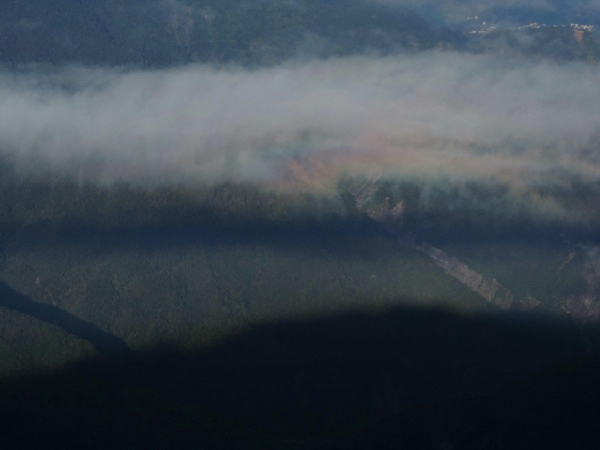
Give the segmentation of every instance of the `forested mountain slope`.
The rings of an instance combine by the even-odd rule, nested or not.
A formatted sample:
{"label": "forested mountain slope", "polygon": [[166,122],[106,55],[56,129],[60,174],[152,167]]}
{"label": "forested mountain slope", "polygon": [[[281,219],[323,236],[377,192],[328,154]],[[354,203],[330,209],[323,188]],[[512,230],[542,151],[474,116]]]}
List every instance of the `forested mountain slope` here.
{"label": "forested mountain slope", "polygon": [[248,66],[271,65],[290,59],[351,55],[365,53],[379,55],[436,49],[513,54],[562,60],[578,60],[596,62],[600,53],[597,32],[584,32],[583,39],[573,38],[573,29],[567,26],[520,30],[501,27],[482,36],[459,27],[454,30],[441,24],[430,22],[409,9],[361,0],[298,0],[291,2],[276,0],[257,1],[239,0],[136,1],[106,0],[91,3],[77,0],[64,0],[50,3],[40,0],[24,2],[11,1],[0,4],[0,62],[6,64],[34,63],[99,65],[106,66],[117,65],[157,67],[196,62],[205,63],[234,63]]}
{"label": "forested mountain slope", "polygon": [[344,55],[367,51],[384,54],[404,49],[413,50],[428,49],[461,41],[461,35],[430,24],[418,15],[403,9],[371,4],[358,0],[304,0],[289,2],[271,0],[259,2],[244,0],[170,2],[165,0],[137,1],[105,0],[97,2],[70,0],[49,3],[41,0],[27,2],[4,2],[0,7],[0,61],[7,63],[71,63],[105,65],[127,65],[160,66],[193,62],[236,62],[248,65],[271,64],[293,57]]}

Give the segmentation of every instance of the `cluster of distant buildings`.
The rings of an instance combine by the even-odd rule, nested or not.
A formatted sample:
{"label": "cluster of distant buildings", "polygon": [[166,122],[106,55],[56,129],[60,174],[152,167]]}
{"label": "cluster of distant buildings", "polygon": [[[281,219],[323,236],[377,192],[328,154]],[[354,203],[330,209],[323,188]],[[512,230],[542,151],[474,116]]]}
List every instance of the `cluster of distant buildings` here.
{"label": "cluster of distant buildings", "polygon": [[551,25],[541,24],[534,22],[527,25],[521,26],[516,29],[520,29],[518,30],[525,29],[536,29],[552,27],[553,28],[572,28],[576,30],[587,31],[592,31],[596,28],[591,25],[585,25],[573,23],[568,25]]}
{"label": "cluster of distant buildings", "polygon": [[586,25],[574,24],[569,25],[576,30],[589,31],[594,31],[595,27],[591,25]]}
{"label": "cluster of distant buildings", "polygon": [[[554,28],[571,28],[575,30],[584,31],[590,32],[595,30],[595,26],[589,25],[578,24],[574,23],[567,25],[554,25],[540,24],[536,22],[533,22],[526,25],[515,27],[517,28],[507,28],[507,30],[526,30],[531,29]],[[492,32],[498,29],[496,25],[483,28],[479,29],[470,31],[469,34],[487,34]],[[478,20],[478,15],[473,17],[468,17],[467,20]],[[481,25],[485,26],[487,22],[483,21]]]}
{"label": "cluster of distant buildings", "polygon": [[498,28],[495,26],[491,26],[489,27],[484,29],[474,30],[469,32],[469,34],[487,34],[491,32],[496,30]]}

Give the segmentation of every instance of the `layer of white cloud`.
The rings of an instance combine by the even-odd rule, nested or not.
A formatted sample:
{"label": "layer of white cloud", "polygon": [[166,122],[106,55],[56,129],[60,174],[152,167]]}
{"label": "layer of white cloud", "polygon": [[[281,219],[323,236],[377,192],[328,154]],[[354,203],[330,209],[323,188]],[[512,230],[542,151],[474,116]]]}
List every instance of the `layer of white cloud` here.
{"label": "layer of white cloud", "polygon": [[81,179],[105,183],[117,180],[176,183],[197,181],[246,180],[269,182],[276,181],[290,160],[309,159],[308,169],[319,167],[318,177],[334,180],[349,172],[376,169],[393,176],[427,180],[444,179],[502,182],[517,192],[527,192],[531,185],[565,186],[572,179],[594,183],[600,178],[600,69],[584,65],[527,64],[520,61],[451,53],[429,53],[420,55],[385,58],[355,57],[251,71],[239,69],[218,70],[204,65],[157,71],[134,71],[65,69],[49,74],[4,72],[0,77],[0,152],[13,159],[20,173],[30,174],[45,170],[67,172]]}

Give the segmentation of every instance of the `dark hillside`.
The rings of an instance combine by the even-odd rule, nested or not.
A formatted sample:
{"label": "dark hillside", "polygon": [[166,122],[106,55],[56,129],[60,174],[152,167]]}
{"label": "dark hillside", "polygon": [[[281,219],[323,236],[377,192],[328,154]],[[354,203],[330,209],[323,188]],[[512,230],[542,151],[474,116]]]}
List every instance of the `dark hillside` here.
{"label": "dark hillside", "polygon": [[[583,340],[578,327],[514,316],[483,319],[473,319],[427,310],[397,309],[381,315],[344,315],[322,319],[257,327],[204,352],[181,352],[169,347],[94,359],[69,366],[51,376],[2,380],[0,411],[4,439],[27,446],[105,448],[173,448],[314,448],[337,440],[340,448],[400,448],[404,445],[426,444],[425,448],[437,448],[445,438],[457,448],[511,448],[504,445],[522,437],[523,443],[548,442],[549,436],[572,437],[574,443],[598,434],[591,425],[598,415],[584,406],[599,400],[596,379],[589,374],[599,373],[591,361],[559,368],[537,378],[527,378],[559,361],[585,355]],[[598,331],[592,328],[585,329],[585,337],[597,342]],[[503,388],[507,382],[525,380],[492,396],[486,396]],[[560,427],[553,428],[553,418],[565,419]],[[528,402],[513,403],[515,396],[532,400]],[[442,405],[423,410],[419,405]],[[360,430],[379,422],[364,433]]]}

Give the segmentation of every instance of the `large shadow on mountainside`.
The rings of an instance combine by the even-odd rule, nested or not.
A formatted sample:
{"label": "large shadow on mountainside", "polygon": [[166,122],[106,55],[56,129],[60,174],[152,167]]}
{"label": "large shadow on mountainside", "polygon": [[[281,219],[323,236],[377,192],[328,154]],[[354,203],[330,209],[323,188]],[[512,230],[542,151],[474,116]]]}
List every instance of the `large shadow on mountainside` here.
{"label": "large shadow on mountainside", "polygon": [[[600,337],[597,328],[518,315],[470,318],[432,310],[398,309],[377,315],[348,314],[335,317],[258,326],[207,350],[187,353],[168,346],[80,362],[47,376],[6,379],[0,383],[0,415],[6,439],[36,446],[77,446],[90,448],[404,448],[414,442],[425,443],[416,448],[439,448],[445,435],[456,448],[484,448],[488,437],[499,444],[488,448],[507,448],[513,436],[537,436],[545,443],[549,436],[574,434],[577,439],[596,432],[585,425],[598,416],[596,410],[580,409],[577,404],[585,397],[586,405],[600,399],[593,374],[597,374],[594,357]],[[579,359],[583,361],[552,369],[553,365]],[[460,444],[463,434],[471,437]]]}

